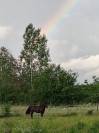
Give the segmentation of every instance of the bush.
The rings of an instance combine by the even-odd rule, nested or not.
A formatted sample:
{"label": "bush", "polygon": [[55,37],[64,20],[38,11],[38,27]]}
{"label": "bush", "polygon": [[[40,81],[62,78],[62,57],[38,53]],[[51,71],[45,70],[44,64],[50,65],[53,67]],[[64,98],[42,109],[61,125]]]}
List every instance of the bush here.
{"label": "bush", "polygon": [[9,116],[11,113],[11,104],[9,103],[5,103],[7,104],[2,105],[2,114],[5,116]]}
{"label": "bush", "polygon": [[87,115],[92,115],[93,114],[93,110],[88,110]]}

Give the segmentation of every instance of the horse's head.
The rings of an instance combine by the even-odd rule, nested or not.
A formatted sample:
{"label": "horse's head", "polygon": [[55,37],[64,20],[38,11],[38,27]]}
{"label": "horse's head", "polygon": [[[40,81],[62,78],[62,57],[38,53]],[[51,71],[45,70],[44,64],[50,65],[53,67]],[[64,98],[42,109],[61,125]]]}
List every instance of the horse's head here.
{"label": "horse's head", "polygon": [[48,104],[46,103],[42,103],[44,104],[40,104],[41,107],[48,108]]}
{"label": "horse's head", "polygon": [[27,108],[26,113],[26,114],[30,114],[32,106],[31,105]]}
{"label": "horse's head", "polygon": [[48,108],[48,104],[45,104],[45,108]]}

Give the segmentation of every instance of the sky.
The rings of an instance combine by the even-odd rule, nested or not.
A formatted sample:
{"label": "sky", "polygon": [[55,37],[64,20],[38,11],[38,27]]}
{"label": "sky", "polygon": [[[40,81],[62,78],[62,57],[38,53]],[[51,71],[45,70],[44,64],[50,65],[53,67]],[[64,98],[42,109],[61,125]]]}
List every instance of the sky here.
{"label": "sky", "polygon": [[77,72],[79,76],[78,78],[78,82],[83,82],[87,78],[90,82],[93,76],[95,75],[99,77],[99,1],[97,0],[7,0],[0,0],[0,47],[4,46],[9,49],[10,53],[11,52],[17,59],[22,49],[23,39],[23,35],[26,27],[29,23],[33,23],[34,27],[41,28],[44,33],[46,34],[48,41],[48,47],[50,51],[50,54],[52,62],[56,64],[60,64],[62,67],[66,69],[66,70],[71,69],[75,72]]}

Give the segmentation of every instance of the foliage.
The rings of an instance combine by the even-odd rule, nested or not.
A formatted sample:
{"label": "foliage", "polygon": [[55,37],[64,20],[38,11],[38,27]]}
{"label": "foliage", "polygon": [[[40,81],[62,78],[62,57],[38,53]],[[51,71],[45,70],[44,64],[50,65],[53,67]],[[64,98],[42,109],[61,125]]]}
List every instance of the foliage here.
{"label": "foliage", "polygon": [[6,116],[10,116],[11,112],[11,107],[10,103],[5,103],[7,104],[3,104],[1,110],[2,108],[2,115],[6,117]]}
{"label": "foliage", "polygon": [[[13,101],[14,99],[16,90],[15,89],[16,87],[14,86],[18,86],[16,84],[18,71],[17,70],[17,62],[14,58],[5,47],[1,47],[0,50],[0,101],[1,103],[6,102],[9,100],[9,101]],[[10,94],[13,93],[13,96]]]}
{"label": "foliage", "polygon": [[16,60],[9,51],[9,50],[4,47],[0,47],[0,103],[5,103],[10,102],[14,104],[30,104],[37,103],[46,102],[53,105],[67,104],[69,105],[85,103],[93,103],[97,104],[97,109],[98,111],[99,91],[99,78],[95,76],[91,77],[93,78],[93,83],[89,83],[87,79],[85,82],[81,84],[76,84],[77,82],[77,74],[71,70],[66,70],[64,69],[59,65],[52,64],[50,61],[49,51],[47,47],[47,40],[45,35],[41,35],[41,31],[40,29],[36,29],[32,24],[29,24],[26,28],[25,32],[23,36],[24,41],[23,45],[23,49],[20,54],[20,59]]}

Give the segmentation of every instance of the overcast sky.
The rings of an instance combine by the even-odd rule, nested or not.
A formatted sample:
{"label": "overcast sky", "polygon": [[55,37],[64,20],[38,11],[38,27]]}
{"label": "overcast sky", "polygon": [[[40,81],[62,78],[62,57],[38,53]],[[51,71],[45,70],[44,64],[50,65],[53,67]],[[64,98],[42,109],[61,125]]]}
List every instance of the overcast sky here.
{"label": "overcast sky", "polygon": [[[97,0],[79,0],[79,4],[73,10],[73,12],[67,15],[62,20],[59,24],[57,24],[53,31],[49,32],[51,33],[47,35],[48,42],[48,46],[50,50],[50,53],[52,61],[53,62],[57,64],[61,64],[65,69],[67,69],[71,68],[73,71],[78,72],[79,76],[79,81],[81,82],[85,80],[83,79],[87,79],[90,80],[93,75],[95,75],[99,76],[99,1]],[[23,40],[22,36],[25,30],[25,28],[29,23],[33,23],[34,26],[42,28],[52,19],[54,14],[56,14],[60,10],[60,6],[68,0],[0,0],[0,46],[6,46],[15,57],[19,57],[18,56],[22,48]]]}

